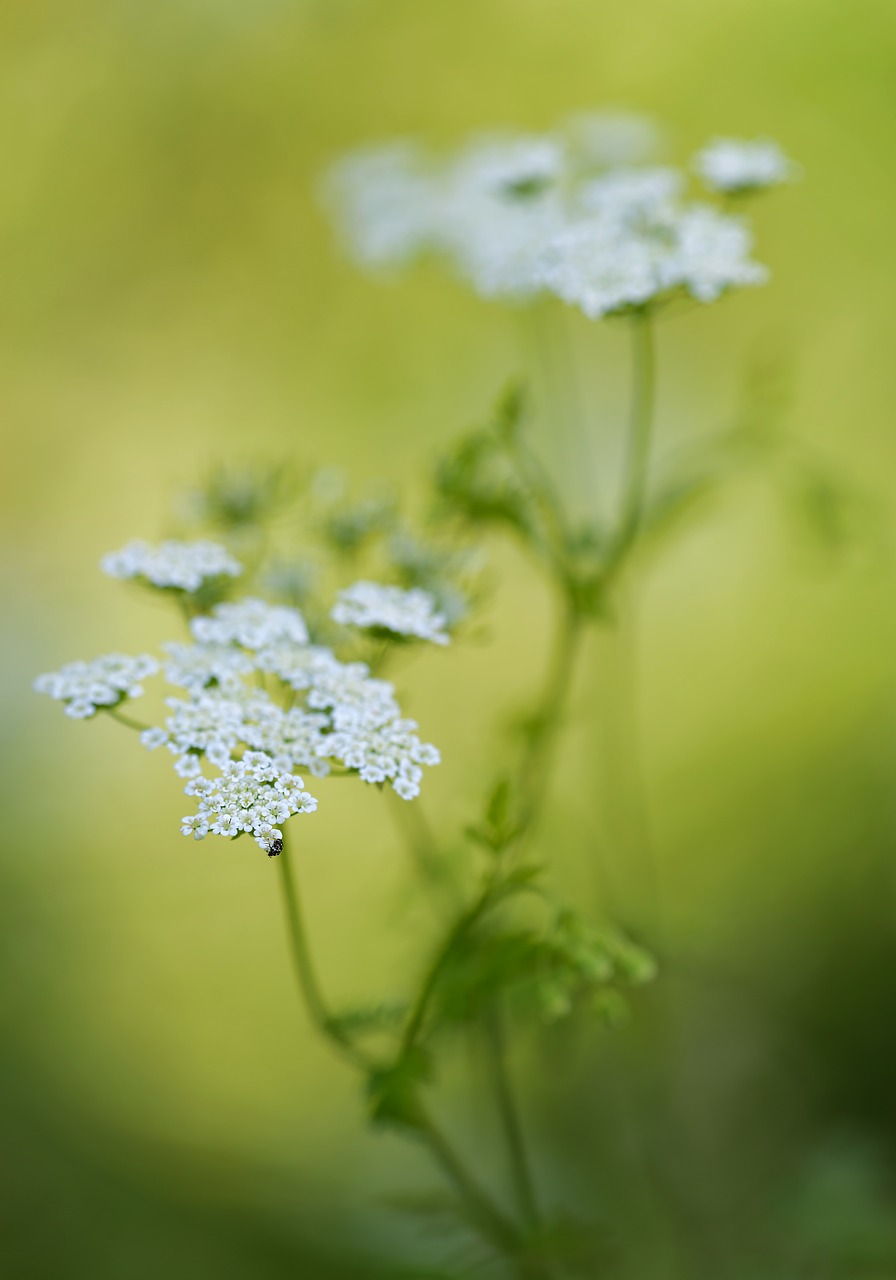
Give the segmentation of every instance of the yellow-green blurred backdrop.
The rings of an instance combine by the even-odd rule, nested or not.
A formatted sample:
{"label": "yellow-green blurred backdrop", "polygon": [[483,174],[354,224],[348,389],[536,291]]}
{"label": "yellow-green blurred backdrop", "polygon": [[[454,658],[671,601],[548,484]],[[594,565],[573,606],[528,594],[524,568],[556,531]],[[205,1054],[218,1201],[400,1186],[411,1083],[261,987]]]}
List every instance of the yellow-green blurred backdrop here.
{"label": "yellow-green blurred backdrop", "polygon": [[[627,1276],[799,1278],[817,1254],[833,1276],[896,1276],[893,983],[896,948],[895,565],[886,548],[893,489],[896,362],[891,355],[896,254],[896,7],[880,0],[248,0],[5,0],[0,9],[0,403],[5,441],[2,480],[4,1061],[2,1173],[6,1247],[15,1277],[272,1276],[349,1274],[399,1275],[395,1260],[440,1256],[425,1232],[400,1227],[378,1198],[431,1175],[393,1139],[364,1135],[355,1083],[312,1037],[293,999],[271,866],[244,844],[186,843],[177,832],[183,801],[169,768],[110,723],[74,724],[29,691],[34,674],[107,649],[140,650],[166,637],[165,615],[98,573],[98,556],[130,538],[167,532],[173,495],[217,461],[283,455],[410,483],[442,444],[476,420],[521,360],[515,319],[429,271],[390,285],[363,278],[340,255],[314,195],[321,169],[344,149],[396,133],[449,141],[483,125],[543,129],[568,112],[609,105],[656,114],[680,159],[712,134],[773,135],[805,167],[803,180],[762,207],[758,256],[773,267],[772,285],[677,322],[661,333],[661,444],[729,422],[750,354],[784,353],[796,390],[788,427],[869,497],[874,538],[833,558],[808,545],[762,479],[742,483],[656,562],[641,602],[641,711],[651,809],[672,936],[706,979],[682,995],[668,1088],[687,1151],[666,1146],[696,1249],[668,1237]],[[321,966],[337,996],[359,998],[399,984],[425,933],[425,915],[406,901],[405,866],[378,798],[359,789],[318,815],[301,854]],[[494,749],[488,733],[525,690],[544,635],[543,599],[514,561],[493,613],[491,642],[417,666],[408,681],[415,713],[446,758],[429,792],[437,824],[465,821]],[[593,1208],[644,1227],[619,1187],[627,1178],[624,1134],[591,1159],[615,1105],[600,1093],[600,1036],[575,1055],[526,1062],[534,1125],[555,1151],[539,1174],[561,1204],[570,1166],[584,1168]],[[549,819],[562,888],[600,905],[587,841],[590,763],[567,759]],[[579,328],[605,430],[622,416],[627,372],[621,335]],[[788,1201],[815,1205],[794,1261],[780,1240],[794,1241]],[[457,1116],[476,1149],[473,1100]],[[747,1244],[723,1244],[769,1235],[755,1261]]]}

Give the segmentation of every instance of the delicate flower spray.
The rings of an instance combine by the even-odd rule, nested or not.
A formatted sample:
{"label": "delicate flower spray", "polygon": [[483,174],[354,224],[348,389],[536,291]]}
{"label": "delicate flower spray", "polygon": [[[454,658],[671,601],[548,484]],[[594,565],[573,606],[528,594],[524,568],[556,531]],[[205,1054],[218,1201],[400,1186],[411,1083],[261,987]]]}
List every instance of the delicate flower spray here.
{"label": "delicate flower spray", "polygon": [[[106,572],[173,600],[186,630],[157,657],[111,655],[39,677],[36,685],[78,720],[107,715],[138,732],[144,748],[167,750],[192,808],[180,825],[193,838],[248,836],[277,863],[297,981],[314,1026],[364,1078],[370,1119],[425,1146],[453,1189],[458,1218],[510,1275],[529,1280],[595,1275],[593,1265],[568,1252],[557,1222],[568,1213],[543,1209],[508,1069],[506,1037],[526,1018],[557,1019],[587,1003],[608,1021],[624,1013],[626,993],[653,978],[653,960],[621,932],[561,903],[549,887],[550,859],[538,833],[583,638],[591,628],[614,623],[620,606],[619,587],[637,552],[727,474],[743,443],[743,424],[674,471],[657,467],[653,447],[655,321],[682,304],[700,306],[768,280],[743,211],[745,199],[795,176],[795,168],[773,144],[717,140],[691,162],[712,199],[688,196],[686,171],[654,163],[658,137],[648,121],[617,115],[574,118],[547,135],[483,135],[446,158],[405,142],[365,150],[340,162],[327,181],[328,198],[344,238],[362,266],[395,271],[426,255],[438,259],[483,296],[523,308],[551,296],[595,319],[618,318],[632,333],[632,401],[618,501],[579,519],[528,437],[528,400],[521,385],[511,386],[488,419],[438,460],[425,509],[410,511],[388,490],[357,500],[332,471],[299,479],[285,470],[217,472],[188,504],[197,537],[155,546],[135,542],[102,561]],[[317,980],[289,848],[296,818],[305,839],[313,839],[314,778],[349,777],[384,790],[440,921],[422,970],[402,995],[349,1011],[331,1009]],[[492,531],[514,536],[557,600],[555,639],[545,672],[530,682],[541,690],[460,831],[435,829],[419,807],[425,772],[441,758],[404,713],[391,675],[410,659],[442,663],[438,679],[451,680],[451,650],[473,627],[486,590],[481,553]],[[439,1053],[453,1029],[480,1036],[507,1158],[510,1197],[496,1194],[434,1120],[429,1099],[438,1081]],[[146,679],[162,675],[173,688],[161,724],[143,724],[130,714]],[[650,939],[653,917],[645,911],[638,931]]]}

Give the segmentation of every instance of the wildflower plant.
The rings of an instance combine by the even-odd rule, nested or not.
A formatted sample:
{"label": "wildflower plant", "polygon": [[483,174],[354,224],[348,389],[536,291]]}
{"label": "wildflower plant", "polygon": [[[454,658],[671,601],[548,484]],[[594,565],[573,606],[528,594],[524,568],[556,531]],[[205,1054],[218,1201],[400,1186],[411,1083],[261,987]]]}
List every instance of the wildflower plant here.
{"label": "wildflower plant", "polygon": [[[713,142],[691,164],[717,202],[690,196],[686,169],[655,164],[656,132],[640,118],[577,117],[545,135],[486,135],[443,157],[404,141],[364,150],[339,163],[327,181],[328,200],[353,255],[363,267],[395,270],[432,255],[484,297],[525,308],[550,295],[594,320],[627,324],[632,336],[632,397],[618,497],[610,511],[591,510],[583,522],[531,439],[525,384],[511,383],[487,419],[438,458],[422,510],[386,491],[355,497],[336,472],[217,471],[182,510],[191,536],[156,547],[136,542],[102,560],[106,572],[174,599],[182,628],[158,657],[111,655],[37,678],[36,689],[60,701],[74,719],[107,715],[139,734],[138,748],[167,751],[191,808],[180,828],[195,839],[248,837],[276,862],[297,981],[313,1025],[363,1080],[369,1119],[424,1146],[453,1188],[457,1214],[511,1275],[527,1280],[591,1274],[566,1256],[553,1211],[543,1207],[508,1067],[507,1040],[525,1021],[552,1022],[587,1006],[606,1024],[622,1017],[635,990],[654,979],[650,950],[608,921],[591,919],[559,896],[539,829],[574,679],[588,630],[616,624],[621,587],[639,550],[724,474],[718,440],[679,470],[658,467],[653,444],[655,328],[674,304],[705,305],[768,280],[768,269],[754,258],[752,228],[730,199],[792,179],[796,169],[772,143]],[[314,780],[329,774],[390,791],[425,892],[438,904],[438,927],[414,980],[361,1010],[334,1010],[322,993],[297,890],[298,851],[327,813],[314,797]],[[482,793],[468,798],[462,832],[434,829],[421,808],[428,770],[440,764],[439,750],[407,715],[395,681],[411,653],[450,683],[452,652],[472,635],[488,589],[484,554],[492,533],[510,533],[553,592],[556,632],[546,669],[530,681],[540,691]],[[482,1038],[507,1155],[510,1197],[496,1195],[434,1119],[432,1104],[444,1044],[452,1032],[472,1030]],[[145,679],[156,677],[173,686],[161,724],[148,724],[131,714]],[[736,429],[720,451],[735,455],[744,433]],[[469,860],[452,858],[462,840]]]}

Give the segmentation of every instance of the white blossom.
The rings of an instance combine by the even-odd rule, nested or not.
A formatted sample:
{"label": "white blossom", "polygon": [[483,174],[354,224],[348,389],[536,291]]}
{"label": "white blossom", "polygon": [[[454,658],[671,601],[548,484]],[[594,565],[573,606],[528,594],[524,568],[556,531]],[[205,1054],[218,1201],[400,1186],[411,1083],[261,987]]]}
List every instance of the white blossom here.
{"label": "white blossom", "polygon": [[413,720],[394,719],[380,725],[355,724],[330,736],[327,740],[327,748],[331,756],[348,768],[357,770],[363,781],[382,784],[388,780],[401,798],[409,800],[419,795],[422,772],[421,765],[438,765],[441,759],[436,748],[430,744],[422,743],[416,733],[417,725]]}
{"label": "white blossom", "polygon": [[372,269],[392,268],[404,265],[431,246],[437,206],[437,191],[419,151],[413,144],[400,142],[361,149],[348,155],[330,171],[326,184],[325,194],[348,248],[360,264]]}
{"label": "white blossom", "polygon": [[449,644],[449,637],[445,631],[446,619],[438,610],[434,596],[425,590],[414,588],[409,590],[368,581],[359,581],[341,592],[330,616],[338,623],[363,628],[381,629],[397,635],[428,640],[441,645]]}
{"label": "white blossom", "polygon": [[678,170],[668,167],[648,167],[644,168],[620,168],[584,184],[576,196],[576,207],[613,224],[630,226],[640,219],[656,220],[662,217],[668,218],[673,211],[675,202],[680,196],[684,186],[684,175]]}
{"label": "white blossom", "polygon": [[726,138],[718,138],[709,143],[694,157],[694,168],[709,189],[721,193],[741,193],[760,190],[791,181],[797,174],[797,167],[774,141],[759,138],[751,141]]}
{"label": "white blossom", "polygon": [[556,137],[549,135],[524,135],[512,134],[485,134],[473,138],[455,159],[449,181],[469,190],[525,196],[560,179],[564,163],[563,145]]}
{"label": "white blossom", "polygon": [[101,708],[114,706],[126,698],[136,698],[144,692],[139,681],[158,672],[159,663],[149,655],[134,657],[114,653],[99,657],[90,662],[78,661],[67,664],[59,671],[38,676],[34,682],[34,690],[66,703],[65,711],[71,718],[82,719],[91,717]]}
{"label": "white blossom", "polygon": [[122,579],[141,579],[159,588],[175,588],[189,592],[197,592],[205,580],[225,576],[236,577],[242,573],[242,567],[223,546],[208,540],[188,542],[169,540],[155,547],[136,539],[119,551],[107,554],[101,561],[102,570],[111,576]]}
{"label": "white blossom", "polygon": [[705,303],[713,301],[730,288],[764,284],[770,275],[767,268],[751,259],[752,234],[744,220],[723,214],[708,206],[694,204],[676,220],[676,244],[665,266],[665,283],[668,288],[684,287],[698,300]]}
{"label": "white blossom", "polygon": [[679,207],[658,201],[651,212],[643,207],[635,216],[610,212],[590,219],[584,217],[554,239],[544,252],[541,269],[546,287],[593,319],[661,300],[683,290],[701,302],[711,302],[732,287],[762,284],[767,278],[767,270],[751,259],[752,235],[743,220],[700,204]]}
{"label": "white blossom", "polygon": [[[391,782],[397,793],[408,800],[419,794],[422,766],[439,764],[438,750],[417,738],[415,722],[402,719],[393,684],[372,677],[366,663],[340,663],[328,649],[282,645],[257,655],[260,666],[277,674],[298,692],[304,693],[309,711],[323,715],[318,721],[304,714],[297,739],[302,747],[313,745],[323,761],[330,760],[357,771],[364,781],[375,783]],[[296,743],[289,744],[290,718],[296,711],[286,713],[286,721],[282,729],[271,722],[271,734],[287,734],[286,751],[297,764],[305,764],[298,756]],[[259,744],[275,752],[280,750],[271,736]]]}
{"label": "white blossom", "polygon": [[252,834],[259,846],[267,852],[273,852],[274,842],[283,839],[282,826],[292,815],[316,811],[317,801],[305,791],[301,777],[280,770],[267,754],[248,751],[239,761],[230,761],[224,765],[219,776],[214,778],[197,777],[186,785],[185,794],[196,797],[198,812],[182,819],[182,832],[199,840],[210,833],[232,838],[245,832]]}
{"label": "white blossom", "polygon": [[[358,154],[344,162],[338,200],[343,218],[355,225],[356,237],[366,234],[380,246],[365,257],[405,261],[424,250],[436,254],[483,297],[523,302],[551,293],[595,318],[660,301],[685,291],[700,302],[711,302],[732,288],[763,283],[768,272],[751,258],[751,239],[746,225],[720,212],[684,201],[684,171],[667,167],[635,167],[657,151],[655,129],[641,118],[610,114],[571,119],[555,133],[532,135],[488,135],[477,137],[446,160],[427,159],[418,148],[402,147]],[[745,191],[793,177],[796,168],[772,142],[744,143],[723,139],[707,147],[697,159],[697,168],[713,190]]]}
{"label": "white blossom", "polygon": [[264,752],[275,759],[282,771],[289,772],[295,766],[307,767],[317,776],[325,776],[329,771],[323,733],[332,724],[328,716],[296,707],[286,710],[274,703],[264,690],[244,687],[230,694],[214,688],[198,692],[188,700],[174,698],[167,700],[171,711],[164,728],[151,728],[140,737],[149,750],[165,744],[175,757],[175,769],[182,777],[195,777],[201,772],[203,757],[219,769],[246,748]]}
{"label": "white blossom", "polygon": [[265,699],[257,698],[249,701],[244,710],[242,738],[248,747],[267,753],[283,771],[288,772],[297,767],[308,768],[316,777],[324,777],[330,772],[328,741],[325,731],[330,727],[330,720],[326,714],[309,712],[299,706],[284,710]]}
{"label": "white blossom", "polygon": [[253,673],[254,665],[248,656],[233,646],[216,644],[198,644],[168,643],[163,646],[169,656],[164,665],[165,676],[170,683],[195,693],[213,685],[225,690],[238,691],[242,686],[242,677]]}
{"label": "white blossom", "polygon": [[307,627],[299,611],[291,607],[269,604],[259,599],[248,597],[233,603],[221,603],[214,608],[211,615],[192,619],[191,629],[196,640],[204,644],[226,645],[235,643],[254,651],[285,641],[304,646],[308,640]]}
{"label": "white blossom", "polygon": [[307,695],[308,706],[314,709],[328,711],[335,729],[349,731],[378,727],[399,718],[401,714],[392,683],[370,677],[368,666],[362,663],[337,664],[316,672]]}
{"label": "white blossom", "polygon": [[193,777],[201,771],[201,760],[203,756],[219,768],[228,762],[242,741],[245,702],[241,699],[227,696],[217,690],[209,690],[195,695],[188,700],[173,698],[166,699],[172,713],[167,717],[164,730],[154,730],[150,740],[143,736],[144,745],[151,749],[163,743],[158,734],[165,732],[164,743],[175,757],[175,769],[183,777]]}

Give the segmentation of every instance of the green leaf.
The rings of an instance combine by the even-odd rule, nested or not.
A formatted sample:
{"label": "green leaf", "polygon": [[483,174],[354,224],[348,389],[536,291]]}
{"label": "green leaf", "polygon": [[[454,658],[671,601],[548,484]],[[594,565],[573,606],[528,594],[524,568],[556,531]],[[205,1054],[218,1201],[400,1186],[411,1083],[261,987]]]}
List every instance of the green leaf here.
{"label": "green leaf", "polygon": [[363,1035],[395,1030],[400,1027],[407,1010],[407,1003],[403,1001],[385,1001],[374,1005],[351,1008],[330,1017],[329,1021],[330,1025],[352,1038]]}
{"label": "green leaf", "polygon": [[510,812],[510,805],[511,787],[508,778],[502,778],[496,785],[490,798],[486,812],[487,820],[493,829],[500,830],[505,826]]}
{"label": "green leaf", "polygon": [[415,1130],[423,1125],[423,1118],[419,1095],[422,1087],[432,1079],[433,1069],[431,1058],[427,1051],[419,1046],[414,1046],[399,1057],[393,1064],[373,1070],[368,1076],[366,1089],[371,1122],[378,1126],[392,1126]]}

